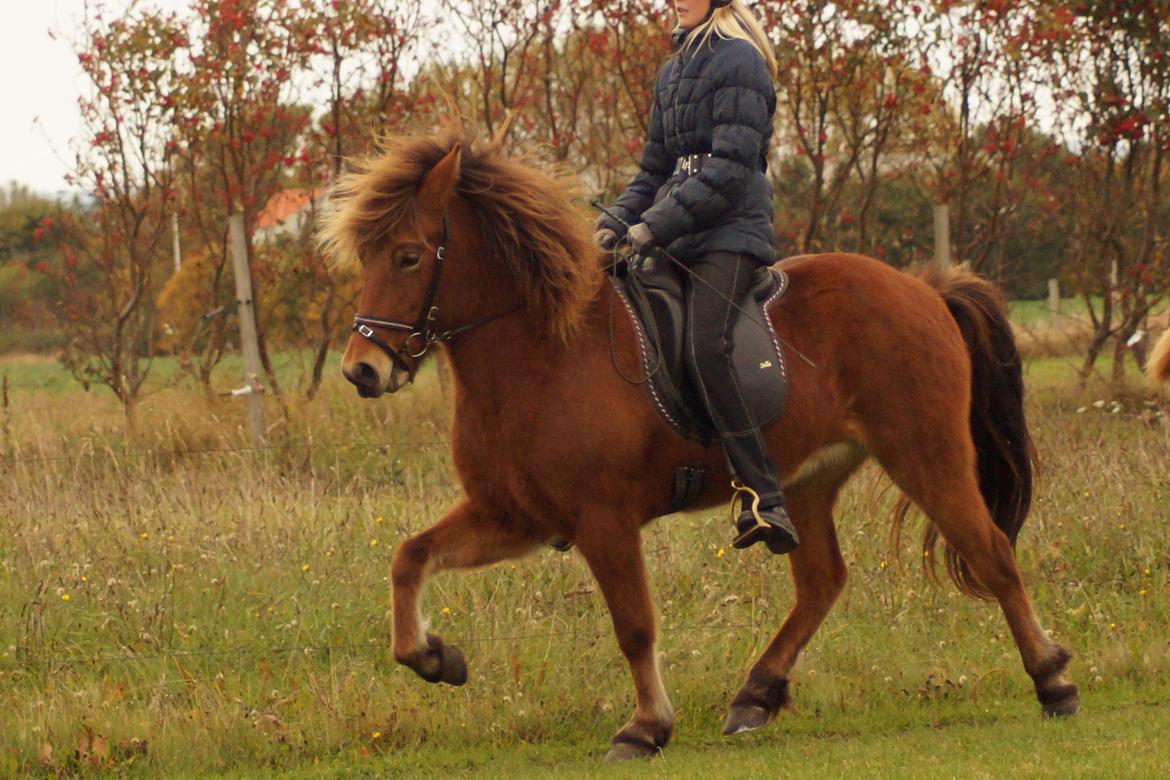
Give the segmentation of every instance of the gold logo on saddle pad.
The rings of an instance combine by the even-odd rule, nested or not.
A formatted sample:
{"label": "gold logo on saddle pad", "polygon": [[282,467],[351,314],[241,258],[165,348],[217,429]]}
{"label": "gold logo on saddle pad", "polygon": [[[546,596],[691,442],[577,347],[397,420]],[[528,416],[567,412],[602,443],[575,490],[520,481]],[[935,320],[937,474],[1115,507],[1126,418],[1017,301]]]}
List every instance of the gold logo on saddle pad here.
{"label": "gold logo on saddle pad", "polygon": [[773,367],[773,363],[769,360],[767,360],[760,363],[759,367],[761,370],[766,369]]}

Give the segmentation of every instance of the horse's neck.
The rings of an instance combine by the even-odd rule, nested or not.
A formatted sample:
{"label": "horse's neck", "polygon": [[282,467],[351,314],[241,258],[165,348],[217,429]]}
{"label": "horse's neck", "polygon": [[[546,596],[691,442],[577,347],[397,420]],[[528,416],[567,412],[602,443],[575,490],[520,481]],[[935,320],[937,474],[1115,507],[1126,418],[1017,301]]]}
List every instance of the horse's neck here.
{"label": "horse's neck", "polygon": [[[573,401],[567,396],[550,397],[550,389],[583,381],[592,384],[606,380],[596,375],[602,360],[609,367],[609,310],[605,289],[601,290],[590,305],[581,328],[568,340],[543,333],[528,312],[522,309],[510,315],[467,332],[450,344],[448,349],[452,370],[459,390],[457,414],[479,407],[492,413],[509,404],[520,404],[530,409],[543,403],[562,404]],[[619,307],[614,316],[624,321],[626,315]],[[619,332],[628,326],[622,322]]]}

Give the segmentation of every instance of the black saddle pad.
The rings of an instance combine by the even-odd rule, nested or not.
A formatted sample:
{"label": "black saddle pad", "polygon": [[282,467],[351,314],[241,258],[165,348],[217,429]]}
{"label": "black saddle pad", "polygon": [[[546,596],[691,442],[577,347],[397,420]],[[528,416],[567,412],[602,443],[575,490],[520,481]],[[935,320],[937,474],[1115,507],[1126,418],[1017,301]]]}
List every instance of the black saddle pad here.
{"label": "black saddle pad", "polygon": [[[718,437],[697,391],[687,377],[684,364],[685,333],[684,272],[664,258],[645,258],[637,267],[611,281],[635,324],[650,401],[660,416],[684,437],[707,444]],[[778,418],[788,394],[787,372],[780,343],[767,312],[768,307],[780,299],[787,289],[788,276],[776,268],[764,268],[744,300],[737,302],[742,309],[733,331],[733,359],[739,383],[755,421],[760,427]]]}

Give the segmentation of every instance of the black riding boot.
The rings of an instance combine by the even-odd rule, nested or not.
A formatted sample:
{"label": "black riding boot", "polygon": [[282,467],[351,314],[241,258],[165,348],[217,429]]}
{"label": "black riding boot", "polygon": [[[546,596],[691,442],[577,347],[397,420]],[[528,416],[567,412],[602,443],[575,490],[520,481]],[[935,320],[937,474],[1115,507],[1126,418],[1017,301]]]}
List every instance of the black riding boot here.
{"label": "black riding boot", "polygon": [[733,480],[732,486],[742,497],[741,510],[736,520],[737,535],[731,545],[738,549],[743,549],[763,541],[771,552],[779,555],[789,553],[799,545],[799,538],[794,525],[788,515],[781,496],[781,502],[769,507],[760,507],[758,497],[750,490]]}
{"label": "black riding boot", "polygon": [[740,313],[730,302],[738,304],[744,300],[761,264],[750,257],[728,253],[713,253],[688,264],[699,279],[689,279],[687,294],[687,369],[701,396],[720,439],[732,473],[743,485],[736,488],[747,499],[736,523],[738,534],[732,545],[740,549],[762,541],[776,554],[788,553],[799,544],[796,531],[786,513],[778,478],[764,441],[739,388],[732,361],[733,327]]}

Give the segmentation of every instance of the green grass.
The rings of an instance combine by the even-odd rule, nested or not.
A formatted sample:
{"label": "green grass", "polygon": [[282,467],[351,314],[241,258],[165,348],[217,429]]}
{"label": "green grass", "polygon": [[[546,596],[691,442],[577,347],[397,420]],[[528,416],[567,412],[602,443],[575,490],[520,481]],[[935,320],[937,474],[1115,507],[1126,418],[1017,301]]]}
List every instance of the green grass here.
{"label": "green grass", "polygon": [[418,753],[373,755],[287,773],[288,778],[407,776],[479,774],[503,777],[586,777],[749,778],[782,775],[801,778],[911,777],[1036,778],[1163,777],[1170,762],[1170,708],[1167,701],[1144,699],[1117,701],[1094,699],[1076,719],[1042,723],[1032,713],[1002,707],[965,715],[950,714],[936,720],[915,709],[904,718],[876,721],[873,717],[783,716],[765,732],[735,739],[682,736],[661,756],[649,762],[613,767],[599,766],[600,751],[589,745],[523,745],[492,755],[473,749],[437,751],[421,757]]}
{"label": "green grass", "polygon": [[[464,688],[430,687],[391,661],[387,647],[389,557],[397,542],[431,523],[458,494],[445,444],[449,416],[432,370],[394,399],[360,403],[331,371],[320,398],[276,419],[270,448],[248,449],[239,401],[204,397],[184,385],[158,391],[143,404],[140,431],[128,439],[110,395],[57,385],[52,363],[9,365],[14,387],[0,437],[0,702],[0,776],[83,771],[74,755],[80,735],[101,734],[110,746],[106,770],[132,776],[259,776],[538,775],[594,776],[610,735],[629,717],[633,693],[602,602],[578,556],[548,551],[478,573],[437,577],[423,600],[434,629],[464,648],[473,676]],[[900,551],[887,547],[889,495],[876,469],[863,470],[841,500],[839,530],[851,584],[794,671],[796,707],[763,733],[725,741],[718,732],[728,700],[792,602],[786,564],[757,551],[731,551],[729,525],[721,512],[674,515],[648,528],[645,547],[662,622],[661,666],[678,714],[676,740],[660,760],[604,772],[608,776],[975,776],[1158,776],[1170,762],[1170,533],[1170,427],[1134,395],[1117,408],[1070,394],[1068,367],[1057,359],[1029,362],[1030,414],[1044,465],[1035,508],[1017,550],[1042,621],[1076,654],[1070,673],[1082,688],[1084,712],[1067,723],[1044,723],[999,610],[925,581],[911,533]],[[47,766],[37,756],[45,744],[54,751]]]}
{"label": "green grass", "polygon": [[[61,393],[71,393],[80,388],[67,369],[47,355],[24,354],[20,355],[5,355],[0,352],[0,377],[8,375],[11,388],[15,391]],[[311,372],[312,353],[290,351],[274,353],[273,364],[281,386],[294,393],[306,386]],[[164,356],[152,359],[143,397],[148,401],[151,395],[179,384],[189,384],[191,380],[189,375],[182,370],[179,357]],[[235,354],[228,354],[213,371],[212,385],[215,391],[225,391],[242,384],[243,368],[242,358]],[[328,357],[324,374],[336,373],[340,357],[335,351]],[[110,391],[99,385],[93,385],[93,393],[104,394]]]}

